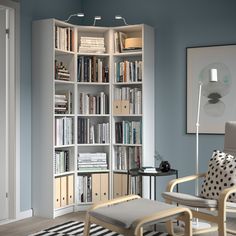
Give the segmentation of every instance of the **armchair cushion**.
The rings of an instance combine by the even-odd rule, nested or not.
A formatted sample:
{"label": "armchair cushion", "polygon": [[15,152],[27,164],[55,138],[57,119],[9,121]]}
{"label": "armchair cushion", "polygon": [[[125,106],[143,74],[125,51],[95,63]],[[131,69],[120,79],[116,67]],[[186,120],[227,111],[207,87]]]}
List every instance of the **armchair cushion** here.
{"label": "armchair cushion", "polygon": [[[162,195],[163,198],[169,201],[177,203],[181,205],[192,207],[201,208],[217,208],[218,206],[218,201],[213,199],[208,199],[200,197],[193,195],[183,193],[173,192],[163,192]],[[226,205],[227,208],[231,209],[236,210],[236,203],[231,202],[227,202]]]}
{"label": "armchair cushion", "polygon": [[[212,157],[209,162],[208,169],[208,171],[203,182],[200,194],[200,196],[209,199],[213,199],[217,200],[219,196],[220,192],[221,192],[225,189],[236,185],[236,157],[233,156],[227,153],[216,150],[215,152],[214,150]],[[228,201],[232,202],[236,202],[236,193],[233,193],[229,196]]]}
{"label": "armchair cushion", "polygon": [[217,202],[216,200],[202,198],[197,196],[183,193],[169,192],[163,192],[162,195],[163,198],[172,202],[178,203],[178,204],[191,207],[202,208],[216,208],[218,203]]}

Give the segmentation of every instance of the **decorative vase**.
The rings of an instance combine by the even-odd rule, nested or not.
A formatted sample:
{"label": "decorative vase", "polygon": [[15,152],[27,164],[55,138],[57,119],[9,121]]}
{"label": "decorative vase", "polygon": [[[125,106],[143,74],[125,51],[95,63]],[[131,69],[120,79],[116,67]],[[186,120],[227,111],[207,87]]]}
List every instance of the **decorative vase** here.
{"label": "decorative vase", "polygon": [[168,172],[169,171],[171,167],[169,162],[167,161],[161,161],[160,166],[159,164],[159,169],[163,172]]}

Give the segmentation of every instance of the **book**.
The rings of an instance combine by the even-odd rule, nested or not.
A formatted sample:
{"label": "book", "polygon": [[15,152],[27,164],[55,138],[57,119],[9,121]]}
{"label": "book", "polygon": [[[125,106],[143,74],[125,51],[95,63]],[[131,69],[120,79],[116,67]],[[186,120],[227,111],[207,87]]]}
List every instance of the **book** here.
{"label": "book", "polygon": [[105,50],[104,38],[102,37],[82,37],[80,38],[79,53],[105,53],[106,49]]}
{"label": "book", "polygon": [[62,62],[58,62],[56,59],[55,62],[55,80],[63,80],[70,81],[70,73],[67,68],[67,66],[61,61]]}
{"label": "book", "polygon": [[155,167],[142,167],[141,170],[142,172],[147,173],[156,173],[157,171]]}
{"label": "book", "polygon": [[124,53],[125,43],[125,39],[127,38],[127,34],[123,33],[124,32],[119,32],[119,45],[121,54],[123,51]]}
{"label": "book", "polygon": [[79,153],[78,155],[77,162],[77,166],[78,170],[105,170],[108,168],[107,157],[106,153]]}
{"label": "book", "polygon": [[54,96],[54,109],[56,114],[71,114],[72,112],[72,92],[69,90],[58,90]]}

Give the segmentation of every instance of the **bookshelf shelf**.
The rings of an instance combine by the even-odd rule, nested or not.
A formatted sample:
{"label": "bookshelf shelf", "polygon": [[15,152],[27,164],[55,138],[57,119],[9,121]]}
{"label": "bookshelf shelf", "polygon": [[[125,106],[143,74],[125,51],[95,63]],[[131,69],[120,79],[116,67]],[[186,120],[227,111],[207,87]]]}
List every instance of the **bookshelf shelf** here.
{"label": "bookshelf shelf", "polygon": [[116,114],[112,116],[116,117],[141,117],[144,115],[142,114]]}
{"label": "bookshelf shelf", "polygon": [[110,115],[108,114],[79,114],[76,116],[81,117],[110,117]]}
{"label": "bookshelf shelf", "polygon": [[55,55],[68,55],[69,54],[73,56],[75,53],[76,52],[64,50],[59,49],[55,49]]}
{"label": "bookshelf shelf", "polygon": [[64,85],[68,84],[72,84],[72,85],[76,82],[72,81],[68,81],[60,80],[55,80],[55,84],[66,84]]}
{"label": "bookshelf shelf", "polygon": [[94,82],[77,82],[77,85],[81,86],[79,85],[93,86],[110,86],[110,84],[109,83],[105,83],[104,81],[104,83]]}
{"label": "bookshelf shelf", "polygon": [[56,149],[61,148],[65,148],[74,147],[75,145],[76,144],[72,144],[70,145],[58,145],[54,147]]}
{"label": "bookshelf shelf", "polygon": [[115,168],[113,172],[116,173],[127,174],[127,170],[117,170]]}
{"label": "bookshelf shelf", "polygon": [[[127,172],[128,166],[123,163],[119,164],[116,159],[126,155],[131,165],[152,165],[154,158],[154,53],[154,30],[149,26],[143,24],[131,26],[111,27],[77,26],[53,19],[33,21],[32,40],[32,127],[32,171],[33,175],[32,186],[32,204],[34,215],[52,218],[74,211],[87,209],[91,204],[127,193],[128,192],[116,193],[120,185],[124,187],[127,182]],[[140,37],[142,41],[142,50],[120,52],[116,51],[116,38],[117,32],[121,32],[130,37]],[[133,126],[133,138],[135,140],[142,140],[143,144],[130,144],[116,143],[117,134],[116,123],[124,123],[124,131]],[[127,90],[134,98],[121,101],[118,111],[114,112],[115,93]],[[129,80],[117,78],[117,65],[125,61],[130,68],[126,67],[125,72],[131,71]],[[119,71],[119,77],[123,73]]]}
{"label": "bookshelf shelf", "polygon": [[74,174],[74,171],[68,171],[70,172],[65,172],[58,174],[54,174],[54,177],[58,177],[70,175]]}
{"label": "bookshelf shelf", "polygon": [[120,143],[116,143],[112,145],[117,146],[131,147],[142,147],[142,144],[124,144]]}
{"label": "bookshelf shelf", "polygon": [[75,114],[54,114],[55,117],[75,117]]}
{"label": "bookshelf shelf", "polygon": [[103,57],[107,57],[111,56],[107,53],[77,53],[78,56],[92,56]]}
{"label": "bookshelf shelf", "polygon": [[77,170],[77,173],[79,174],[90,173],[88,174],[95,173],[109,173],[109,170],[97,170],[93,169],[95,170]]}
{"label": "bookshelf shelf", "polygon": [[106,146],[108,147],[111,145],[108,143],[89,143],[87,144],[77,144],[77,146],[84,147],[95,146],[99,146],[97,147],[101,146],[100,147]]}
{"label": "bookshelf shelf", "polygon": [[140,51],[135,51],[131,52],[133,51],[129,52],[117,53],[114,53],[114,56],[119,57],[131,57],[138,56],[142,56],[142,53],[144,52]]}
{"label": "bookshelf shelf", "polygon": [[117,82],[113,83],[113,86],[123,86],[132,85],[130,86],[135,85],[141,85],[144,83],[140,82]]}

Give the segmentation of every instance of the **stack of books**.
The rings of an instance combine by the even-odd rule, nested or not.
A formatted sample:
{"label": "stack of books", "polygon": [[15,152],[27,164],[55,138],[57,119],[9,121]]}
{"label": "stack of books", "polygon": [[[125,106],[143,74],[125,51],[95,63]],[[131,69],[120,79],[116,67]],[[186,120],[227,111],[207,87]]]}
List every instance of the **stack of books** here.
{"label": "stack of books", "polygon": [[74,30],[73,32],[72,28],[66,27],[67,28],[56,26],[55,27],[55,48],[60,50],[69,51],[74,51]]}
{"label": "stack of books", "polygon": [[69,90],[67,91],[56,91],[56,94],[54,95],[55,103],[55,114],[71,114],[72,112],[72,94]]}
{"label": "stack of books", "polygon": [[54,164],[54,169],[55,167],[54,172],[55,174],[59,174],[65,172],[70,171],[69,155],[69,151],[67,150],[57,150],[55,151]]}
{"label": "stack of books", "polygon": [[78,170],[105,170],[108,168],[107,159],[106,153],[79,153],[78,155],[77,166]]}
{"label": "stack of books", "polygon": [[61,80],[70,81],[70,73],[66,67],[63,62],[61,62],[59,63],[56,59],[55,61],[55,80]]}
{"label": "stack of books", "polygon": [[105,50],[104,37],[81,37],[80,40],[79,53],[105,53]]}

